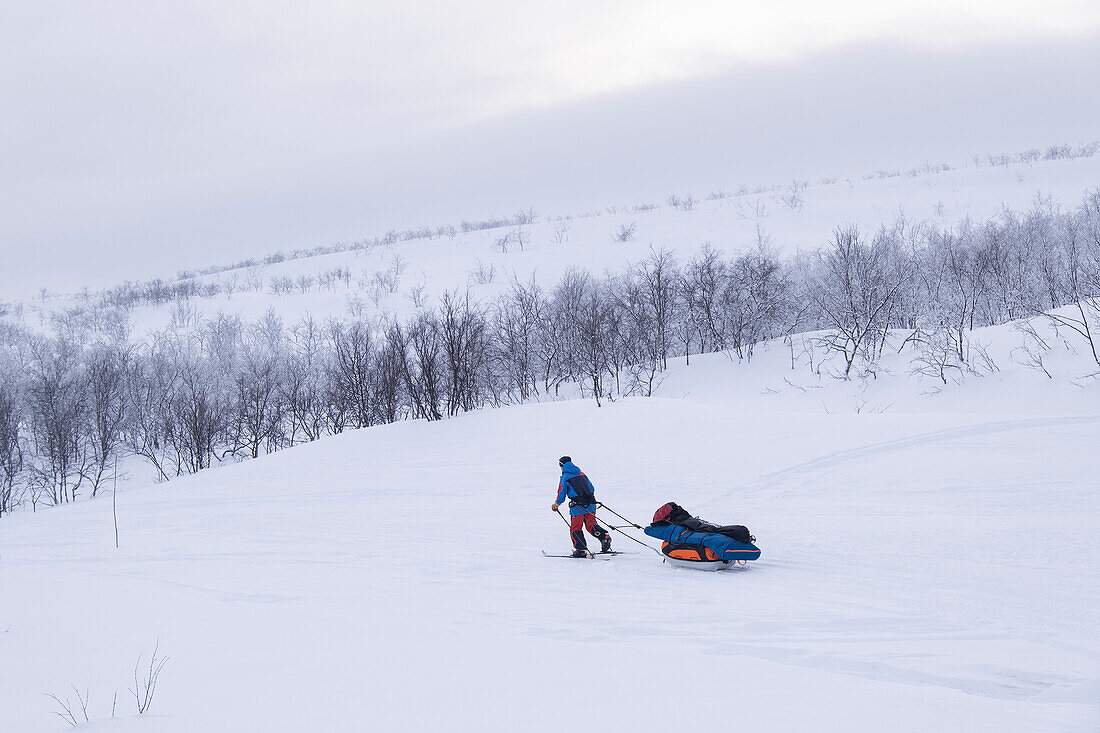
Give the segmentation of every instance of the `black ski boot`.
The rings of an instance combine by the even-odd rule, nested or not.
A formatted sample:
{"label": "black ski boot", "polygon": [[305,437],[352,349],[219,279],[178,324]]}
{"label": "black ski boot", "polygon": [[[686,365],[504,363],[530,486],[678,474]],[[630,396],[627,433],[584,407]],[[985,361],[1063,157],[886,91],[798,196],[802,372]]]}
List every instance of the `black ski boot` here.
{"label": "black ski boot", "polygon": [[605,532],[604,536],[600,539],[601,545],[601,552],[606,553],[611,551],[612,538],[609,532]]}
{"label": "black ski boot", "polygon": [[581,558],[588,557],[588,550],[574,550],[571,557],[577,558]]}

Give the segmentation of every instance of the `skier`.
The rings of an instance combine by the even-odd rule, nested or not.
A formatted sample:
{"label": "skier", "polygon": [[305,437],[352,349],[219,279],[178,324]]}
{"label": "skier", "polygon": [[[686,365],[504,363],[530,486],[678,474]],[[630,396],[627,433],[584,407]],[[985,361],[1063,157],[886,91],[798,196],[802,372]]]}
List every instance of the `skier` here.
{"label": "skier", "polygon": [[556,499],[551,506],[552,511],[557,512],[562,503],[569,497],[570,530],[574,548],[573,557],[584,557],[588,555],[587,544],[583,533],[585,529],[601,542],[601,552],[609,552],[611,548],[611,537],[609,532],[596,523],[596,502],[593,485],[587,477],[571,460],[570,456],[563,456],[558,460],[562,471]]}

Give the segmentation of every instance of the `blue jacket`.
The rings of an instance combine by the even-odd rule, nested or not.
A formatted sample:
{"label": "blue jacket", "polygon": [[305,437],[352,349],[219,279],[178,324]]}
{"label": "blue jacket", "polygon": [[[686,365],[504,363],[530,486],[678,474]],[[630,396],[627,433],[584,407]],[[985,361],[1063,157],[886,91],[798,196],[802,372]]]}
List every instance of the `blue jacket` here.
{"label": "blue jacket", "polygon": [[562,473],[559,483],[556,504],[564,504],[567,498],[570,500],[570,515],[574,516],[592,513],[596,511],[594,486],[584,473],[572,462],[567,462],[562,468]]}

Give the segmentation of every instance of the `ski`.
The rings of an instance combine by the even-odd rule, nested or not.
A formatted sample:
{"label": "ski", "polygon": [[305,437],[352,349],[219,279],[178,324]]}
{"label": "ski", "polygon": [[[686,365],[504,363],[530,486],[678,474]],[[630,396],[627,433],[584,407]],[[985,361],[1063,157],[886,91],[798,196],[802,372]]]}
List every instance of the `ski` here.
{"label": "ski", "polygon": [[575,557],[570,554],[556,554],[548,553],[544,550],[541,551],[544,557],[564,558],[573,559],[590,559],[594,560],[597,559],[608,560],[610,559],[609,555],[618,553],[597,553],[595,554],[591,553],[582,557]]}
{"label": "ski", "polygon": [[600,556],[608,556],[628,554],[642,554],[638,552],[628,551],[611,551],[603,552],[603,551],[591,553],[584,557],[580,558],[574,558],[574,556],[570,554],[556,554],[548,553],[544,550],[542,550],[542,554],[547,557],[558,557],[576,559],[600,559]]}

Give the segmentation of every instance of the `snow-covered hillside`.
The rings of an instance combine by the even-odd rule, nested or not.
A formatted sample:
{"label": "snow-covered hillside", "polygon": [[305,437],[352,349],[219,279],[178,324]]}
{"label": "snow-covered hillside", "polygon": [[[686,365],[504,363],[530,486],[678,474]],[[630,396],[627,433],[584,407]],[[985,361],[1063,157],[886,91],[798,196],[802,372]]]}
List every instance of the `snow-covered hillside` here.
{"label": "snow-covered hillside", "polygon": [[[1069,379],[1054,380],[1005,358],[998,349],[1018,336],[1006,326],[980,333],[1003,368],[931,396],[898,364],[886,359],[876,380],[841,382],[784,370],[785,346],[775,343],[739,369],[718,354],[673,367],[655,399],[624,399],[599,408],[585,400],[477,411],[444,422],[403,422],[354,432],[156,486],[129,487],[116,497],[120,548],[115,550],[111,497],[4,518],[0,545],[0,728],[22,732],[66,730],[51,694],[70,702],[83,729],[122,731],[558,731],[581,725],[606,730],[661,731],[693,720],[760,731],[1093,731],[1100,727],[1100,535],[1100,451],[1100,409],[1095,390],[1070,383],[1090,362],[1065,351],[1051,370]],[[764,553],[759,562],[715,574],[669,568],[655,553],[617,535],[616,548],[639,551],[603,562],[546,559],[538,551],[568,549],[566,528],[549,511],[561,453],[569,453],[593,479],[603,502],[640,524],[669,499],[712,521],[748,524]],[[156,643],[167,658],[149,713],[134,715],[134,664],[142,654],[138,685]],[[86,725],[71,684],[88,698]]]}
{"label": "snow-covered hillside", "polygon": [[[391,244],[238,268],[196,277],[199,286],[218,285],[217,297],[188,299],[184,309],[174,303],[139,306],[129,315],[136,335],[163,328],[173,320],[186,323],[225,311],[252,321],[272,309],[290,324],[308,314],[317,319],[387,315],[408,316],[417,302],[434,305],[445,292],[469,290],[475,298],[492,298],[515,280],[551,287],[569,268],[581,266],[595,273],[616,272],[649,256],[651,249],[666,249],[686,261],[705,243],[728,255],[754,248],[762,235],[784,256],[826,245],[837,226],[857,225],[869,233],[900,218],[952,228],[965,219],[982,223],[1008,209],[1023,212],[1035,206],[1077,207],[1085,191],[1100,186],[1100,154],[1073,159],[1026,159],[1005,157],[1000,165],[925,166],[907,171],[880,171],[860,179],[805,181],[680,195],[678,207],[666,201],[644,202],[563,216],[535,216],[531,223],[465,232],[452,226],[453,235],[401,241],[395,232]],[[39,316],[88,305],[82,297],[66,296],[25,304],[27,323],[40,326]]]}

